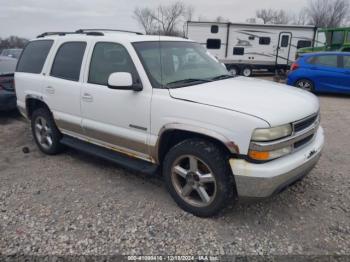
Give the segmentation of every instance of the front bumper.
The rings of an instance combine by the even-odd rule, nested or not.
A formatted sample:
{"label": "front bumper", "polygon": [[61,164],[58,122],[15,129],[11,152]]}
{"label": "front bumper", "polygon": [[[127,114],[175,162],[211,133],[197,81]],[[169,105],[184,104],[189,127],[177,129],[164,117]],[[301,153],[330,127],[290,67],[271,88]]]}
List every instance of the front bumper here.
{"label": "front bumper", "polygon": [[230,159],[230,165],[235,178],[237,193],[240,198],[265,198],[281,191],[294,182],[300,179],[309,173],[317,163],[321,155],[321,153],[324,143],[324,131],[320,126],[315,137],[310,143],[303,148],[289,155],[267,163],[261,164],[256,164],[240,159]]}
{"label": "front bumper", "polygon": [[5,111],[12,110],[16,109],[17,105],[16,104],[16,94],[13,92],[8,91],[4,90],[1,90],[0,93],[0,111]]}

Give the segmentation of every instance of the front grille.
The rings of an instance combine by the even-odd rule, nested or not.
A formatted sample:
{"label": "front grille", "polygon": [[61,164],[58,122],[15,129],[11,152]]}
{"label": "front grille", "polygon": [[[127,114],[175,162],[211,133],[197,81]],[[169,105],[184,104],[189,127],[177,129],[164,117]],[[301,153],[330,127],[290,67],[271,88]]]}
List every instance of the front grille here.
{"label": "front grille", "polygon": [[310,141],[311,141],[314,136],[314,134],[311,135],[295,143],[294,144],[294,149],[297,149],[308,143]]}
{"label": "front grille", "polygon": [[317,119],[318,118],[318,114],[311,116],[305,119],[294,123],[294,132],[298,132],[303,130],[307,128],[313,124]]}

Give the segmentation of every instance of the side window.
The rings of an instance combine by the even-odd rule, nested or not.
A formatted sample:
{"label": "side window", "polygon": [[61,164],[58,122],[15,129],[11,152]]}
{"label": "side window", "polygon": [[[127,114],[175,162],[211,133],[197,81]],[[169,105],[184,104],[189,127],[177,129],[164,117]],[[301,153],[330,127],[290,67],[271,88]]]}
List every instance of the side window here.
{"label": "side window", "polygon": [[54,77],[62,78],[63,79],[75,81],[79,81],[80,74],[82,62],[86,47],[86,42],[66,42],[60,46],[57,52],[52,66],[50,75]]}
{"label": "side window", "polygon": [[220,49],[221,47],[221,40],[219,39],[208,39],[207,42],[207,49]]}
{"label": "side window", "polygon": [[323,66],[332,67],[338,67],[338,57],[335,55],[322,55],[318,56],[310,58],[308,62],[312,64]]}
{"label": "side window", "polygon": [[344,56],[344,68],[349,69],[350,69],[350,56]]}
{"label": "side window", "polygon": [[134,79],[136,75],[136,70],[132,60],[128,52],[122,45],[115,43],[104,42],[100,42],[95,45],[92,56],[90,66],[88,81],[90,83],[101,85],[108,85],[108,79],[110,75],[115,72],[128,72],[132,74]]}
{"label": "side window", "polygon": [[270,45],[271,39],[270,37],[260,37],[259,40],[259,44],[262,45]]}
{"label": "side window", "polygon": [[287,35],[283,35],[281,41],[281,47],[288,47],[289,45],[289,36]]}
{"label": "side window", "polygon": [[53,42],[53,40],[37,40],[39,41],[34,41],[29,43],[24,50],[22,54],[18,63],[16,71],[18,72],[22,72],[38,74],[42,71],[45,61],[52,46]]}
{"label": "side window", "polygon": [[350,43],[350,29],[347,33],[347,41],[345,42]]}
{"label": "side window", "polygon": [[297,43],[297,49],[308,47],[311,47],[312,46],[312,42],[307,40],[299,40]]}
{"label": "side window", "polygon": [[215,34],[219,32],[219,28],[218,25],[212,25],[211,28],[211,33],[214,33]]}
{"label": "side window", "polygon": [[244,55],[244,48],[239,47],[235,47],[233,50],[233,55]]}

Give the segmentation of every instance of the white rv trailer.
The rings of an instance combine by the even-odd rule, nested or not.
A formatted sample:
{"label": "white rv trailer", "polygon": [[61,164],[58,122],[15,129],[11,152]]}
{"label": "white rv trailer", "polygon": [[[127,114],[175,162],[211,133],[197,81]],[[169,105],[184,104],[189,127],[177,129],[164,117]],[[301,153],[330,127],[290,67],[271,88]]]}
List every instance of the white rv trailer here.
{"label": "white rv trailer", "polygon": [[241,74],[245,76],[251,76],[253,69],[266,69],[272,72],[279,70],[287,70],[294,61],[296,57],[297,49],[312,46],[317,28],[313,26],[275,25],[232,23],[208,22],[199,22],[189,21],[187,24],[187,38],[200,43],[207,48],[210,53],[217,57],[234,74]]}

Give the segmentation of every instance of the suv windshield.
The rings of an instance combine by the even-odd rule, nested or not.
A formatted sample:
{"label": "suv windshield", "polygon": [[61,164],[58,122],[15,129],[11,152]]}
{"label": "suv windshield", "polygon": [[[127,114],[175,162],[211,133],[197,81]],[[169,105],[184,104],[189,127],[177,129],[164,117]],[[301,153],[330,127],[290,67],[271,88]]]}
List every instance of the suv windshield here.
{"label": "suv windshield", "polygon": [[191,42],[167,41],[158,41],[156,42],[139,42],[133,44],[154,87],[161,88],[175,88],[223,79],[230,77],[230,76],[226,68],[214,57],[207,52],[200,44]]}

